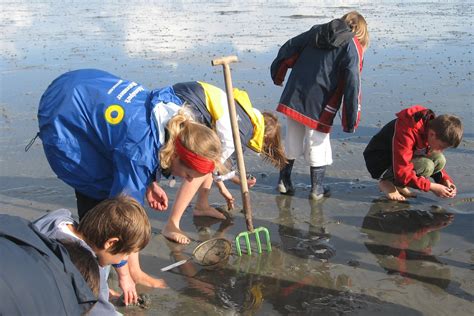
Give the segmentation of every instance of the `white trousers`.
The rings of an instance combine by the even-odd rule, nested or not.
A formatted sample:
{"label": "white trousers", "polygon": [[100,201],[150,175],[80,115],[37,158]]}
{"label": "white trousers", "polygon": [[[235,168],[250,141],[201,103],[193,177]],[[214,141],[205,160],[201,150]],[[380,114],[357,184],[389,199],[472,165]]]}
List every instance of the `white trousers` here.
{"label": "white trousers", "polygon": [[285,151],[288,159],[296,159],[302,155],[303,155],[308,164],[312,167],[319,167],[333,164],[332,163],[332,151],[330,141],[330,133],[323,133],[309,128],[287,117],[287,128],[285,142]]}

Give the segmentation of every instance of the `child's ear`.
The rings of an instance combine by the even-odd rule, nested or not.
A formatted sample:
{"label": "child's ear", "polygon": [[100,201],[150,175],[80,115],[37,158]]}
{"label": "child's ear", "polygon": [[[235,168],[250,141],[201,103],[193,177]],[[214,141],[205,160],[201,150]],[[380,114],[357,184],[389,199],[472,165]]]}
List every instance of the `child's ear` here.
{"label": "child's ear", "polygon": [[110,238],[105,242],[104,247],[104,248],[106,251],[115,245],[119,240],[119,238],[115,237],[111,238]]}
{"label": "child's ear", "polygon": [[428,128],[427,137],[429,139],[431,139],[434,135],[435,137],[435,133],[432,129]]}

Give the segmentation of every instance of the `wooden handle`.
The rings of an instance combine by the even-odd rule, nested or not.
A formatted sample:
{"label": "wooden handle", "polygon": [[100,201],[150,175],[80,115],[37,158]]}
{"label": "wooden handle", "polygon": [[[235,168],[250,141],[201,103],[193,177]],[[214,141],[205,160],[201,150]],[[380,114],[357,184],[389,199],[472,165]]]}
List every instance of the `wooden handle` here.
{"label": "wooden handle", "polygon": [[235,103],[233,93],[233,87],[232,83],[229,63],[238,61],[237,56],[228,56],[218,59],[212,60],[212,65],[222,65],[223,67],[227,98],[232,132],[237,159],[238,168],[239,170],[243,207],[248,231],[252,231],[254,230],[252,218],[252,211],[250,203],[250,195],[249,193],[245,167],[239,129],[237,119]]}
{"label": "wooden handle", "polygon": [[234,55],[230,56],[228,56],[215,59],[211,61],[211,63],[213,66],[229,64],[238,61],[238,57]]}

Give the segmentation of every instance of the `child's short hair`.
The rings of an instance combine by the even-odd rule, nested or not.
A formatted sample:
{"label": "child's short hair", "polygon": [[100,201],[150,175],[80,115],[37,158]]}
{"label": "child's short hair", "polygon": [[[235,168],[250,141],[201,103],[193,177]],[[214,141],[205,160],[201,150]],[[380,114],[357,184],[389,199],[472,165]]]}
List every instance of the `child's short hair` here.
{"label": "child's short hair", "polygon": [[436,138],[450,146],[454,148],[458,147],[462,139],[463,133],[463,126],[461,120],[456,116],[445,114],[444,115],[440,115],[429,121],[428,128],[432,130],[436,133]]}
{"label": "child's short hair", "polygon": [[261,151],[262,155],[264,161],[267,161],[272,164],[275,168],[281,169],[287,164],[287,160],[284,149],[282,144],[281,135],[281,126],[277,116],[270,112],[266,111],[262,113],[264,120],[264,125],[265,125],[263,146]]}
{"label": "child's short hair", "polygon": [[343,16],[341,19],[345,21],[352,31],[356,36],[362,46],[366,48],[369,46],[369,34],[366,21],[362,15],[356,11],[351,11]]}
{"label": "child's short hair", "polygon": [[77,230],[83,235],[89,245],[102,249],[107,240],[111,238],[119,238],[118,242],[113,245],[109,250],[110,254],[126,253],[130,253],[138,251],[144,248],[148,243],[151,237],[151,226],[147,215],[144,209],[134,198],[122,194],[114,198],[106,199],[90,210],[86,214],[80,222]]}
{"label": "child's short hair", "polygon": [[84,247],[78,242],[70,240],[60,240],[61,244],[65,247],[69,254],[71,261],[79,271],[90,288],[95,297],[98,298],[99,294],[100,282],[100,278],[99,265],[94,255],[89,250]]}

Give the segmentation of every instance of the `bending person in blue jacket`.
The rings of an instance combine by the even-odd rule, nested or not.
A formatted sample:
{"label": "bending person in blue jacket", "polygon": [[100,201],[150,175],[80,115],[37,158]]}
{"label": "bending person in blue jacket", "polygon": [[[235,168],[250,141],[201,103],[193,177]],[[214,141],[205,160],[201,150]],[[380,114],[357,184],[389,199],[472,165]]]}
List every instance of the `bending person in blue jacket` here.
{"label": "bending person in blue jacket", "polygon": [[352,11],[340,18],[333,20],[328,23],[314,26],[309,30],[287,41],[281,48],[271,66],[271,77],[276,85],[282,85],[288,68],[292,69],[276,110],[287,116],[287,130],[285,147],[288,163],[280,172],[278,188],[281,194],[294,195],[294,190],[291,180],[291,172],[295,159],[303,154],[310,166],[311,186],[310,199],[318,200],[329,195],[329,187],[323,185],[326,166],[332,164],[332,153],[329,134],[338,110],[342,110],[342,125],[344,132],[353,133],[357,127],[360,117],[361,95],[361,75],[364,53],[369,43],[369,36],[365,19],[357,11]]}
{"label": "bending person in blue jacket", "polygon": [[[177,103],[172,94],[163,89],[150,91],[135,82],[122,79],[101,70],[87,69],[65,73],[53,81],[41,98],[38,114],[40,135],[48,162],[59,178],[74,188],[77,199],[77,206],[80,219],[93,207],[103,200],[123,193],[133,197],[143,204],[145,196],[150,207],[163,212],[168,206],[168,197],[159,184],[162,175],[172,175],[182,177],[186,182],[205,177],[216,170],[222,170],[220,141],[215,133],[207,127],[192,121],[191,117],[182,112],[174,113],[171,120],[162,101]],[[138,253],[129,256],[128,265],[133,282],[153,287],[165,287],[163,280],[153,278],[140,269]]]}

